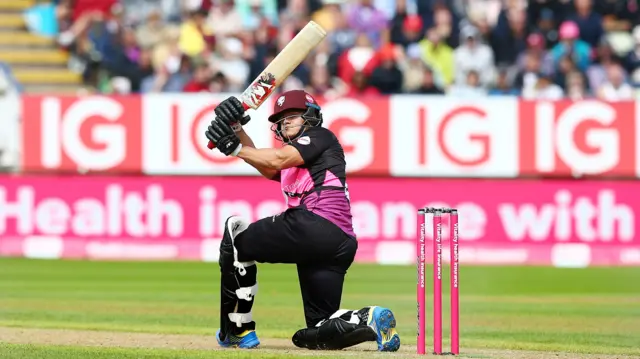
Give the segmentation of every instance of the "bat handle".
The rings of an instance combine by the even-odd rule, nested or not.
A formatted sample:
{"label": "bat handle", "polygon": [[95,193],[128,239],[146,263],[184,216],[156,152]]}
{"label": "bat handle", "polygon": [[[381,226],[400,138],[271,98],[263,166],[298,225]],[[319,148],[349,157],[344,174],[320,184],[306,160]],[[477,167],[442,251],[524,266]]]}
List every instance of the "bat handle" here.
{"label": "bat handle", "polygon": [[[214,149],[215,147],[215,145],[210,139],[207,145],[207,147],[210,149]],[[245,111],[246,111],[250,108],[247,104],[243,102],[242,104]]]}

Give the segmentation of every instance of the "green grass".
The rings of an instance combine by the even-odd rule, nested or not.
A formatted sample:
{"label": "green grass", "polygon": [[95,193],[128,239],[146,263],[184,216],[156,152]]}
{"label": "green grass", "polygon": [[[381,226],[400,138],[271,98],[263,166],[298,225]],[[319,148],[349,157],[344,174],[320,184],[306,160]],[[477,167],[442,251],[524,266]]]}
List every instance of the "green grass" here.
{"label": "green grass", "polygon": [[[4,345],[0,344],[0,353],[3,359],[65,359],[69,358],[114,359],[188,359],[209,359],[214,357],[210,351],[196,350],[167,350],[157,349],[103,348],[60,346],[26,345]],[[294,354],[280,353],[260,353],[259,358],[254,351],[237,351],[229,355],[225,355],[224,358],[243,359],[268,359],[291,358],[299,357]],[[220,352],[216,352],[215,357],[220,358]]]}
{"label": "green grass", "polygon": [[[217,263],[194,263],[47,261],[15,259],[0,259],[0,326],[34,328],[66,328],[131,332],[198,334],[214,335],[218,323],[219,280]],[[482,349],[552,351],[577,353],[640,354],[640,268],[607,268],[565,269],[541,267],[480,267],[462,266],[460,275],[461,303],[461,343],[463,350]],[[415,343],[416,308],[415,299],[416,274],[413,266],[354,265],[347,275],[342,308],[358,308],[368,305],[386,305],[395,311],[404,347],[413,347]],[[295,267],[290,265],[259,265],[258,277],[260,288],[254,308],[260,338],[288,338],[305,324]],[[165,358],[176,357],[176,352],[169,349],[120,349],[9,345],[0,345],[0,358]],[[249,353],[216,351],[215,358],[242,358],[297,357],[295,353],[265,353],[261,356]],[[213,357],[209,351],[180,351],[180,358]],[[448,312],[444,311],[445,332],[448,336]],[[448,289],[448,277],[444,277],[443,288]],[[448,297],[444,296],[443,303],[448,310]]]}

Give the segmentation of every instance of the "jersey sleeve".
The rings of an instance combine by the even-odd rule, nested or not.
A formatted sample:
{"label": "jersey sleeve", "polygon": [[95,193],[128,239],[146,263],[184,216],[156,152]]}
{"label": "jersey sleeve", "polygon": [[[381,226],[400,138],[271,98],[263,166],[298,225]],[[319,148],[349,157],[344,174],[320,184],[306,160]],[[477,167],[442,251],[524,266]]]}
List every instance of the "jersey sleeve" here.
{"label": "jersey sleeve", "polygon": [[300,153],[305,163],[306,164],[311,163],[318,159],[325,150],[327,150],[335,139],[327,131],[310,131],[291,143],[290,145],[294,146]]}

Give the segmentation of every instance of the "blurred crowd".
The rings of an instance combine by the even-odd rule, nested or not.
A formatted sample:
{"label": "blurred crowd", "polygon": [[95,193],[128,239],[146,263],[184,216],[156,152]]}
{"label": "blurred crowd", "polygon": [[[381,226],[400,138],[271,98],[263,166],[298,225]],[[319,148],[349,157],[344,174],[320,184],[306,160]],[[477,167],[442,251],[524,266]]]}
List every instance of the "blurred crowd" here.
{"label": "blurred crowd", "polygon": [[328,30],[329,36],[286,81],[280,89],[303,88],[314,94],[330,97],[360,94],[449,94],[455,96],[520,95],[526,98],[575,99],[590,97],[612,100],[635,98],[640,88],[640,0],[245,0],[56,0],[59,27],[58,45],[72,54],[69,66],[82,74],[86,87],[101,93],[198,92],[236,92],[244,89],[310,19]]}

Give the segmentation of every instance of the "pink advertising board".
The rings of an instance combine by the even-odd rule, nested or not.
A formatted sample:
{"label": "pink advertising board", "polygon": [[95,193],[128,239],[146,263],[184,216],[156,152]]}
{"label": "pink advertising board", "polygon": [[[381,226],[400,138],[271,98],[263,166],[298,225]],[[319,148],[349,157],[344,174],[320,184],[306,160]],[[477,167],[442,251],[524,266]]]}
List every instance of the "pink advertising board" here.
{"label": "pink advertising board", "polygon": [[[359,237],[358,261],[391,264],[409,264],[415,261],[417,209],[422,206],[448,206],[458,208],[460,215],[460,262],[472,264],[531,264],[579,267],[593,265],[640,265],[640,243],[637,217],[640,213],[640,184],[634,182],[491,180],[439,180],[396,178],[352,178],[349,183],[355,230]],[[215,262],[224,221],[230,214],[238,214],[252,221],[284,210],[284,199],[277,183],[254,177],[38,177],[0,177],[0,255],[51,258],[201,260]],[[444,258],[448,258],[448,220],[443,218]],[[427,229],[431,222],[427,217]]]}

